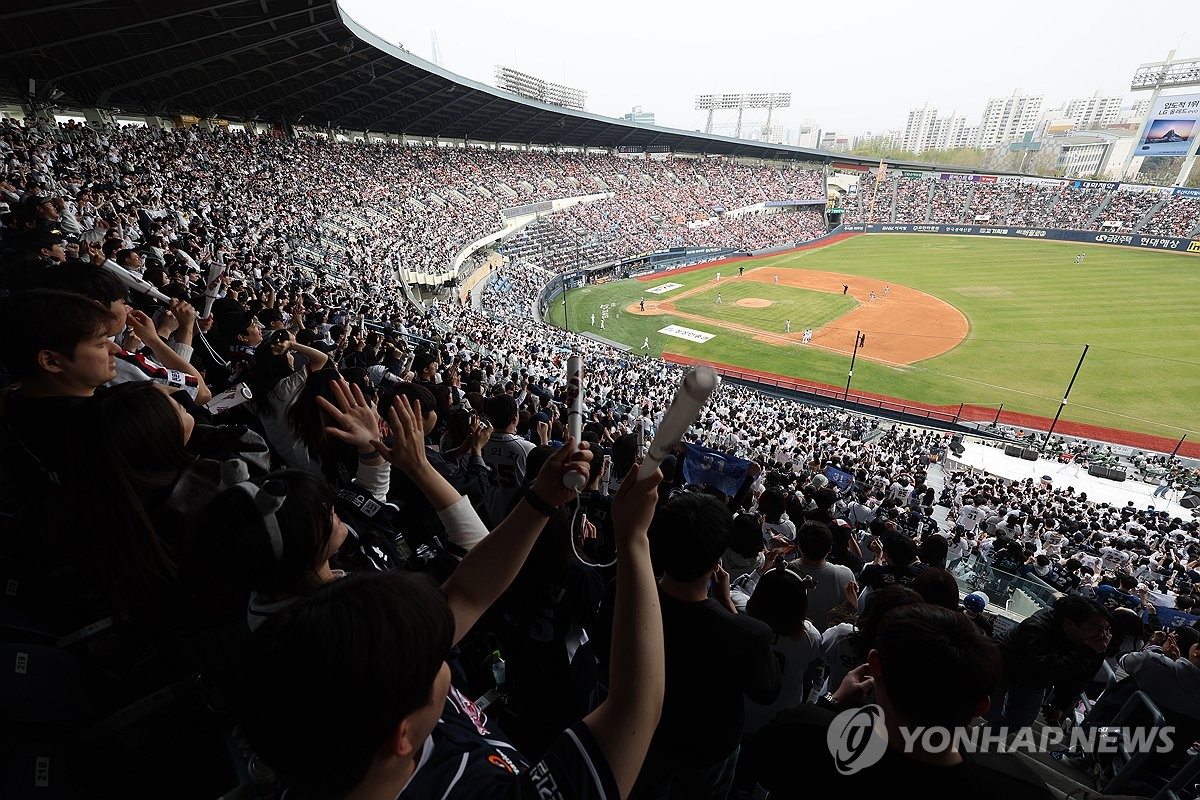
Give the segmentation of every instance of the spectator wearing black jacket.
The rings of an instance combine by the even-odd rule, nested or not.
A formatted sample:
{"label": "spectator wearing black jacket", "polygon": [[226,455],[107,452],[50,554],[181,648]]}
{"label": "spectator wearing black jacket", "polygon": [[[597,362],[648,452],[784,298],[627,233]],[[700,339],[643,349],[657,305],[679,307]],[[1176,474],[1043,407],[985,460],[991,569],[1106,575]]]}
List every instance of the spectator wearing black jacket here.
{"label": "spectator wearing black jacket", "polygon": [[[661,506],[650,528],[651,551],[657,570],[663,572],[658,586],[662,605],[667,677],[663,714],[631,799],[673,797],[701,800],[724,800],[730,792],[744,723],[744,697],[761,704],[772,703],[782,688],[778,663],[770,647],[774,637],[770,627],[757,619],[735,613],[728,598],[728,574],[718,564],[727,547],[732,525],[730,510],[713,496],[683,491]],[[710,583],[718,596],[710,598]]]}
{"label": "spectator wearing black jacket", "polygon": [[[998,639],[1004,659],[1004,678],[1002,686],[994,693],[987,719],[995,726],[1019,727],[1031,725],[1044,703],[1048,703],[1043,710],[1047,723],[1056,724],[1073,704],[1099,669],[1111,637],[1111,618],[1102,605],[1088,598],[1068,595],[1057,598],[1052,608],[1040,610]],[[1054,690],[1047,701],[1047,690]]]}

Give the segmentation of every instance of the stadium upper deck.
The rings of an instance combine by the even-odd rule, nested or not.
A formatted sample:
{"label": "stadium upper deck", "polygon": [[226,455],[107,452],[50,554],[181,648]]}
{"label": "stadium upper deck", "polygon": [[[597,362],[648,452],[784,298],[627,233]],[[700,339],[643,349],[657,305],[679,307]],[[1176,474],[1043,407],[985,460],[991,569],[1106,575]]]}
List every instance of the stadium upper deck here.
{"label": "stadium upper deck", "polygon": [[463,78],[386,42],[351,19],[333,0],[178,0],[167,10],[146,0],[103,0],[63,7],[29,0],[14,0],[0,17],[0,52],[4,52],[0,97],[32,105],[69,102],[87,107],[118,107],[128,112],[282,122],[361,131],[383,131],[444,138],[584,147],[663,146],[676,151],[825,162],[848,159],[842,154],[638,124],[544,104]]}

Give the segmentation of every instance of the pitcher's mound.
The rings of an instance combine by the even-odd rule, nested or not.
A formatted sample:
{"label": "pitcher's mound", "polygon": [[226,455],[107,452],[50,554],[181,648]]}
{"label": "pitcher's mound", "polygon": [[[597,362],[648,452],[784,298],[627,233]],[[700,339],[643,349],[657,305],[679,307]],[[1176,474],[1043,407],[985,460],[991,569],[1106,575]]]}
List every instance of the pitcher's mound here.
{"label": "pitcher's mound", "polygon": [[744,298],[736,301],[736,305],[740,307],[755,308],[763,308],[771,306],[774,302],[761,298]]}

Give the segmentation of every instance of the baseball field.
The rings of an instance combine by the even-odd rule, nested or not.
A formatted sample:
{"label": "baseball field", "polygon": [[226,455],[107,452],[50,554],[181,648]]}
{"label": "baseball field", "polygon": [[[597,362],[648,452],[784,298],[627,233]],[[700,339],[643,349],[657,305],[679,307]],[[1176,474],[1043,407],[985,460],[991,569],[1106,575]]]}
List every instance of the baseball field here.
{"label": "baseball field", "polygon": [[[861,336],[851,389],[937,406],[976,405],[1053,418],[1086,344],[1089,348],[1061,419],[1193,442],[1200,436],[1200,257],[1098,245],[887,234],[857,236],[823,247],[577,288],[565,298],[571,330],[591,332],[630,346],[635,354],[672,354],[844,388],[855,339]],[[563,325],[563,304],[558,300],[546,315],[550,324]]]}

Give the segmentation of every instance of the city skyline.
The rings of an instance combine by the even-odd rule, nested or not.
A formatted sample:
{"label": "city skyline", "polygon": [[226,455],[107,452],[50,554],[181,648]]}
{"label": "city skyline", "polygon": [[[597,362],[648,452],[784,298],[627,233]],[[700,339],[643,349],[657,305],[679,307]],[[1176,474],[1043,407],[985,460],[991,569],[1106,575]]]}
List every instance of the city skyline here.
{"label": "city skyline", "polygon": [[[531,0],[513,15],[472,0],[456,8],[453,17],[438,7],[399,7],[376,0],[346,0],[341,4],[350,16],[385,39],[467,78],[492,85],[497,64],[587,92],[587,111],[619,119],[636,105],[655,115],[657,124],[685,130],[704,130],[706,113],[693,109],[695,95],[718,92],[793,92],[792,108],[775,111],[774,123],[794,133],[808,119],[824,130],[853,135],[903,130],[909,112],[926,104],[978,124],[990,99],[1018,95],[1044,96],[1046,109],[1095,94],[1123,97],[1127,106],[1149,95],[1129,92],[1129,80],[1139,63],[1161,60],[1174,48],[1180,56],[1200,56],[1200,14],[1200,7],[1175,9],[1170,27],[1129,12],[1129,4],[1100,0],[1089,6],[1089,30],[1067,27],[1069,10],[1040,17],[990,13],[939,0],[915,8],[864,0],[851,16],[832,8],[805,9],[803,30],[790,20],[794,5],[767,2],[752,16],[679,15],[678,10],[616,1],[597,11],[544,0]],[[731,134],[737,111],[717,115],[713,132]],[[744,127],[765,123],[765,112],[747,112]],[[1120,25],[1093,25],[1092,20],[1121,19]],[[1053,30],[1071,31],[1056,41]]]}

